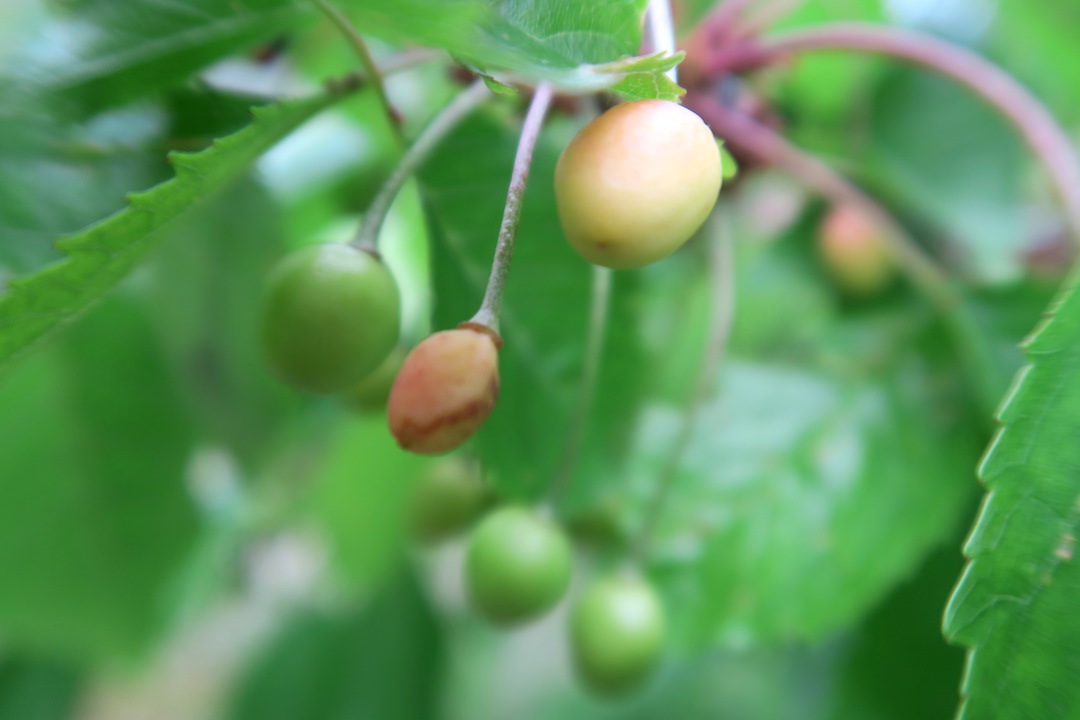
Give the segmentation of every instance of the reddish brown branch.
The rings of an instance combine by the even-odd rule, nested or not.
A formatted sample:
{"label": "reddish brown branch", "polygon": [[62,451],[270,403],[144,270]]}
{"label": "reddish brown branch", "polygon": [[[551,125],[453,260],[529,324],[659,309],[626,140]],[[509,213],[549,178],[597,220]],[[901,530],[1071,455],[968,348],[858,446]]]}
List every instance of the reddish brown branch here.
{"label": "reddish brown branch", "polygon": [[853,207],[884,230],[892,253],[898,262],[912,278],[943,310],[951,310],[957,299],[947,276],[882,206],[830,167],[791,144],[779,134],[741,113],[726,107],[708,95],[701,93],[689,93],[685,98],[685,104],[699,114],[713,129],[715,133],[733,147],[760,162],[786,171],[812,190],[824,196],[834,203]]}
{"label": "reddish brown branch", "polygon": [[1080,164],[1069,137],[1042,103],[1004,71],[976,54],[947,42],[911,31],[860,23],[843,23],[794,32],[753,44],[748,43],[720,50],[705,64],[706,72],[715,73],[744,69],[774,62],[798,53],[814,50],[852,50],[882,54],[901,59],[953,79],[979,95],[1013,125],[1047,170],[1061,200],[1074,241],[1080,245]]}

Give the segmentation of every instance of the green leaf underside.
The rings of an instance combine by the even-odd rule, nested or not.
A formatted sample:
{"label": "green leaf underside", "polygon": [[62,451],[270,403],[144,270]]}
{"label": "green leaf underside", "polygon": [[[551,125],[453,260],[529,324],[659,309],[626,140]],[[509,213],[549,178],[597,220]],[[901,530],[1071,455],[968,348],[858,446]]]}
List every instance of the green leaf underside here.
{"label": "green leaf underside", "polygon": [[62,239],[56,244],[68,257],[37,272],[9,280],[7,292],[0,296],[0,367],[54,331],[71,321],[116,284],[155,246],[162,236],[158,231],[193,205],[223,187],[246,170],[263,153],[296,128],[335,100],[335,92],[255,109],[253,123],[241,131],[221,139],[205,151],[193,154],[175,153],[169,157],[176,170],[176,177],[147,191],[129,196],[130,206],[82,232]]}
{"label": "green leaf underside", "polygon": [[[935,400],[921,389],[930,383],[927,371],[916,363],[904,363],[880,377],[867,378],[791,368],[745,364],[732,360],[722,374],[719,397],[705,405],[676,480],[679,491],[673,494],[657,532],[654,572],[685,611],[678,622],[683,642],[766,643],[820,638],[854,620],[918,563],[924,552],[950,534],[971,487],[961,479],[977,447],[969,431],[951,427],[958,420],[933,412]],[[639,514],[650,506],[657,475],[669,453],[682,417],[670,411],[654,411],[643,424],[632,485]],[[940,447],[938,441],[944,431],[956,435],[950,447]]]}
{"label": "green leaf underside", "polygon": [[29,38],[12,63],[14,74],[40,95],[83,114],[173,86],[199,69],[238,50],[244,50],[294,28],[302,18],[316,16],[309,3],[299,0],[187,0],[181,4],[156,0],[129,0],[121,3],[95,1],[82,3],[72,10],[60,14],[43,28],[42,37]]}
{"label": "green leaf underside", "polygon": [[407,0],[408,11],[400,6],[400,0],[368,0],[350,3],[350,14],[361,30],[393,39],[404,39],[444,48],[497,81],[506,83],[548,81],[565,92],[586,93],[609,89],[629,99],[658,98],[676,100],[684,91],[662,74],[682,60],[682,54],[634,57],[640,48],[642,18],[646,3],[642,0],[604,0],[584,4],[575,0],[499,0],[491,2]]}
{"label": "green leaf underside", "polygon": [[51,347],[21,363],[0,384],[0,547],[0,631],[8,646],[82,660],[138,657],[160,634],[173,614],[173,584],[196,540],[198,525],[193,502],[184,484],[184,472],[197,434],[178,388],[170,382],[164,358],[154,341],[154,327],[139,300],[127,292],[109,298]]}
{"label": "green leaf underside", "polygon": [[236,689],[229,710],[220,716],[232,720],[295,720],[299,718],[369,718],[381,720],[424,720],[439,717],[440,681],[446,665],[443,633],[415,578],[405,576],[388,584],[363,607],[332,611],[308,610],[296,613],[264,649]]}
{"label": "green leaf underside", "polygon": [[950,639],[969,648],[960,719],[975,720],[986,718],[1074,718],[1080,711],[1080,625],[1075,621],[1080,602],[1080,571],[1074,558],[1076,537],[1080,529],[1080,446],[1076,442],[1080,429],[1080,297],[1074,280],[1025,347],[1029,364],[1021,371],[999,415],[1001,427],[979,471],[988,491],[982,510],[964,550],[970,561],[948,605],[943,628]]}

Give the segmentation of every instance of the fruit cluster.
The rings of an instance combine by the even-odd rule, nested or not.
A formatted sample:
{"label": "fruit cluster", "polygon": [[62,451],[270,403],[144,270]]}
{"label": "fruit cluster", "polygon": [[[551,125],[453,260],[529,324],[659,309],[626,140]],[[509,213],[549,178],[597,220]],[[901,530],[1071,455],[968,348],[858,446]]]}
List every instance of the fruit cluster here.
{"label": "fruit cluster", "polygon": [[[415,487],[411,516],[415,537],[426,543],[438,543],[468,530],[475,522],[467,541],[465,580],[469,601],[475,611],[494,625],[505,628],[523,625],[550,612],[569,591],[573,566],[570,540],[559,525],[539,511],[512,504],[491,509],[493,496],[477,473],[451,457],[434,465]],[[597,694],[612,697],[628,694],[643,685],[662,657],[667,626],[661,601],[652,585],[631,570],[603,575],[591,581],[577,597],[570,612],[569,637],[574,668],[584,684]]]}
{"label": "fruit cluster", "polygon": [[[490,324],[473,321],[428,336],[407,354],[398,350],[400,315],[398,291],[392,276],[373,249],[333,243],[304,249],[283,260],[270,277],[262,320],[263,343],[269,366],[282,381],[312,393],[337,393],[356,408],[385,406],[390,431],[404,451],[437,456],[459,448],[481,427],[494,408],[499,392],[498,352],[503,340]],[[556,168],[555,188],[559,217],[570,245],[588,262],[617,269],[642,267],[672,254],[698,230],[711,211],[722,181],[721,153],[710,130],[695,113],[671,101],[645,100],[616,106],[587,125],[565,149]],[[569,540],[554,521],[532,510],[510,505],[490,511],[470,536],[466,573],[471,602],[479,613],[500,626],[520,624],[550,611],[567,592],[571,577],[572,555]],[[662,653],[665,617],[654,589],[636,574],[618,574],[597,579],[584,590],[572,611],[571,636],[575,665],[585,684],[603,694],[621,694],[641,684]],[[477,483],[444,472],[432,474],[419,488],[414,511],[418,536],[436,541],[461,529],[488,507],[489,496]]]}

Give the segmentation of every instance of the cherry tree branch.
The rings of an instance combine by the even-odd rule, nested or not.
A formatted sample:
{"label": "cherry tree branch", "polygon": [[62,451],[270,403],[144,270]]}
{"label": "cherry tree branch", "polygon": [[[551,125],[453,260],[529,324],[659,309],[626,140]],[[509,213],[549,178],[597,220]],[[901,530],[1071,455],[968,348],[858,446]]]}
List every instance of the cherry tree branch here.
{"label": "cherry tree branch", "polygon": [[365,41],[343,12],[326,0],[311,0],[342,34],[359,59],[366,78],[375,91],[391,129],[401,145],[405,146],[405,139],[401,131],[398,117],[393,108],[386,91],[383,72],[375,61]]}
{"label": "cherry tree branch", "polygon": [[507,278],[511,261],[529,173],[536,143],[553,96],[553,90],[546,82],[537,87],[525,119],[519,141],[490,276],[481,307],[468,323],[486,327],[499,336],[499,321]]}
{"label": "cherry tree branch", "polygon": [[836,203],[853,207],[882,229],[891,252],[898,263],[921,289],[943,310],[950,311],[960,301],[947,276],[893,217],[877,202],[826,164],[797,148],[773,130],[701,93],[693,93],[686,97],[685,104],[699,114],[713,129],[718,136],[764,164],[777,167],[788,172],[809,188]]}
{"label": "cherry tree branch", "polygon": [[[978,95],[1012,124],[1043,165],[1050,176],[1061,201],[1074,242],[1080,245],[1080,162],[1069,137],[1042,103],[1007,73],[975,53],[941,40],[911,31],[862,23],[840,23],[788,33],[771,38],[743,52],[742,61],[760,64],[771,63],[797,53],[815,50],[854,50],[881,54],[904,60],[955,80]],[[737,52],[707,64],[707,69],[716,72],[737,61]]]}

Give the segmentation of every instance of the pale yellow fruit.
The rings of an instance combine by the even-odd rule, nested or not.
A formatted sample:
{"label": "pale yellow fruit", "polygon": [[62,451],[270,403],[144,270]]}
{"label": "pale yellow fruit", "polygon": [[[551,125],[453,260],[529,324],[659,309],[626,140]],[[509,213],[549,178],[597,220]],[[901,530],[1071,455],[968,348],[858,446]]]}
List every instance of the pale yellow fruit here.
{"label": "pale yellow fruit", "polygon": [[560,219],[569,243],[589,262],[617,269],[640,267],[662,259],[681,247],[700,227],[715,204],[722,181],[722,164],[719,149],[712,133],[698,115],[677,103],[660,100],[643,100],[616,106],[584,127],[562,153],[555,174],[555,189]]}

